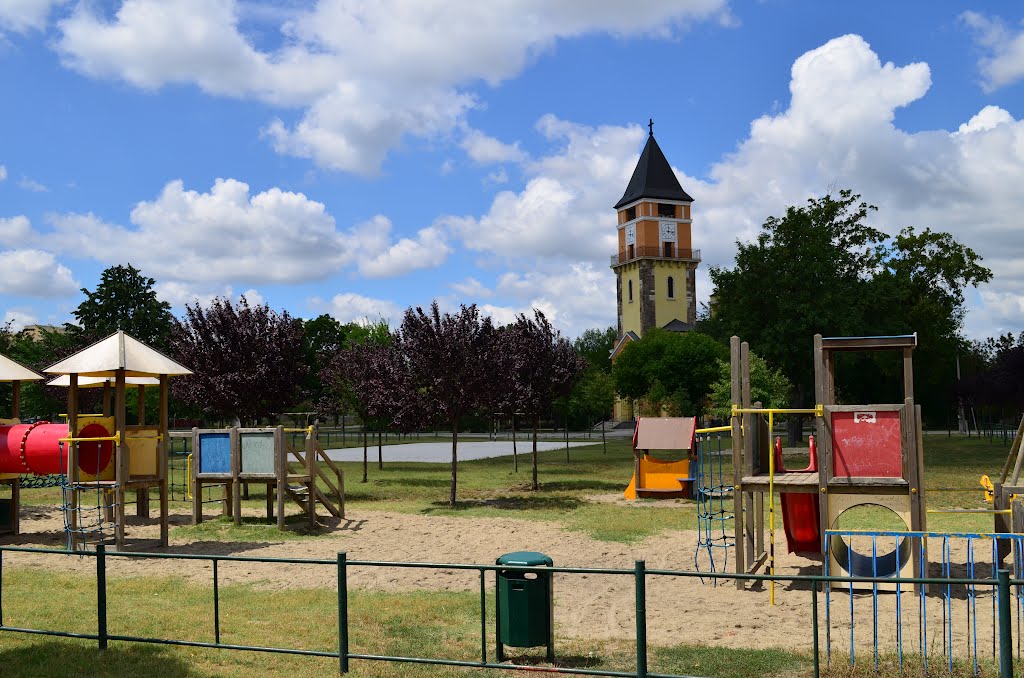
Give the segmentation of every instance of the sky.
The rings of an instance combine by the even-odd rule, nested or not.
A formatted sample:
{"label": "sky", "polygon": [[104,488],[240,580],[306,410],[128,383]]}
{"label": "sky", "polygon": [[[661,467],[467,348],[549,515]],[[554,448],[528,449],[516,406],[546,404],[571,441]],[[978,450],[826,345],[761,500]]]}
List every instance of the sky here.
{"label": "sky", "polygon": [[949,231],[981,256],[995,279],[967,296],[966,336],[977,338],[1024,330],[1024,7],[1006,2],[751,0],[276,0],[0,0],[0,319],[13,325],[64,323],[108,266],[129,263],[156,280],[157,293],[180,315],[186,304],[240,296],[307,319],[327,312],[343,322],[383,318],[397,326],[407,306],[475,304],[501,324],[538,307],[568,336],[615,324],[615,203],[621,197],[654,120],[654,135],[691,197],[694,247],[701,249],[696,298],[707,302],[710,266],[731,266],[738,241],[752,240],[767,217],[844,187],[880,208],[871,223],[891,234],[907,226]]}

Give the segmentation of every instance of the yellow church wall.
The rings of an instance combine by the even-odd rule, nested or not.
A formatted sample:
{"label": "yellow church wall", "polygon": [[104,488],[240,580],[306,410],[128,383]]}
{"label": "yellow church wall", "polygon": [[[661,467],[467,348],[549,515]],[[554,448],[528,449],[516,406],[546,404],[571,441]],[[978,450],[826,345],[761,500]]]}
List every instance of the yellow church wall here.
{"label": "yellow church wall", "polygon": [[[639,267],[635,264],[629,264],[621,269],[622,283],[621,293],[622,297],[622,329],[623,333],[631,331],[641,335]],[[629,281],[632,281],[633,291],[633,301],[629,302]]]}
{"label": "yellow church wall", "polygon": [[[674,319],[684,322],[692,322],[687,318],[686,279],[686,268],[684,264],[668,261],[658,261],[654,267],[655,291],[656,296],[655,311],[655,322],[658,327],[663,327]],[[668,298],[668,277],[673,277],[674,285],[674,298]]]}

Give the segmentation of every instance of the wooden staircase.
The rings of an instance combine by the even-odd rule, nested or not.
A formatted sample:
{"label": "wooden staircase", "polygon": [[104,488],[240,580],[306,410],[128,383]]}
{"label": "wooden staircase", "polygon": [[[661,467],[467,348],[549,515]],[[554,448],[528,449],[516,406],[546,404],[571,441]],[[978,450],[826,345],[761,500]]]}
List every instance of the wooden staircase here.
{"label": "wooden staircase", "polygon": [[[298,451],[290,442],[286,442],[288,454],[285,495],[297,504],[305,511],[311,512],[311,520],[315,519],[316,508],[318,504],[334,517],[340,519],[345,519],[344,480],[344,473],[328,456],[320,445],[316,429],[306,435],[304,449]],[[310,499],[311,490],[313,495],[311,504]]]}

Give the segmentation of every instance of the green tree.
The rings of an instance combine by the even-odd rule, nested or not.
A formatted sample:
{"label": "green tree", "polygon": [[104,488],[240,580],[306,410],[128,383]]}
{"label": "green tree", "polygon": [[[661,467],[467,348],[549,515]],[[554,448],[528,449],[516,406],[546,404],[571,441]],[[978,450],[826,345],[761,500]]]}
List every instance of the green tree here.
{"label": "green tree", "polygon": [[604,329],[594,328],[587,329],[577,338],[573,341],[573,345],[578,354],[582,356],[591,367],[597,368],[607,373],[611,372],[610,352],[614,347],[618,337],[615,327],[609,327]]}
{"label": "green tree", "polygon": [[[770,367],[765,360],[750,352],[751,402],[760,401],[764,407],[783,408],[788,406],[792,384],[781,371]],[[725,419],[731,417],[732,393],[731,366],[729,361],[722,359],[719,363],[719,379],[714,383],[711,395],[712,413],[716,418]]]}
{"label": "green tree", "polygon": [[[943,362],[953,369],[963,314],[962,289],[988,281],[992,273],[980,265],[978,255],[945,233],[903,231],[894,239],[866,223],[875,209],[849,190],[842,190],[837,197],[830,195],[808,200],[805,206],[787,208],[784,217],[768,217],[754,243],[738,242],[733,268],[713,267],[710,272],[715,300],[711,315],[699,327],[723,341],[735,334],[748,341],[758,354],[782,371],[793,384],[790,405],[796,408],[813,406],[813,363],[810,350],[813,335],[848,336],[919,332],[921,347],[916,357],[918,394],[949,389],[946,371],[927,369]],[[851,354],[839,361],[837,379],[843,397],[852,402],[870,402],[878,392],[889,402],[899,387],[898,367],[892,356]],[[790,419],[790,441],[799,439],[801,418]]]}
{"label": "green tree", "polygon": [[727,358],[728,350],[708,335],[697,332],[678,333],[654,327],[639,340],[631,342],[624,347],[613,365],[611,375],[616,391],[621,397],[633,400],[645,400],[653,414],[665,409],[671,416],[699,416],[704,414],[712,385],[719,377],[719,361]]}
{"label": "green tree", "polygon": [[94,292],[81,288],[86,298],[73,313],[78,322],[78,326],[68,325],[69,332],[83,335],[87,342],[99,340],[120,329],[147,344],[165,350],[168,346],[171,333],[175,321],[168,303],[158,299],[153,287],[155,280],[141,274],[139,270],[129,264],[106,268],[101,275],[101,280]]}

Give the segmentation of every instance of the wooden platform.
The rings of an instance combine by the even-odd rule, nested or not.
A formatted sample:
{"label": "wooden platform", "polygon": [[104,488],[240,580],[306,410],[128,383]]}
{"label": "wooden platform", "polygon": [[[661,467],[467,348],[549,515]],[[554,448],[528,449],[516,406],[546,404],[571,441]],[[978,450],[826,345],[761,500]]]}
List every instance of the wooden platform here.
{"label": "wooden platform", "polygon": [[[774,477],[774,489],[778,492],[813,493],[817,494],[819,490],[819,474],[815,472],[778,473]],[[741,479],[742,492],[767,492],[769,488],[769,477],[767,473],[750,476],[746,476]]]}

